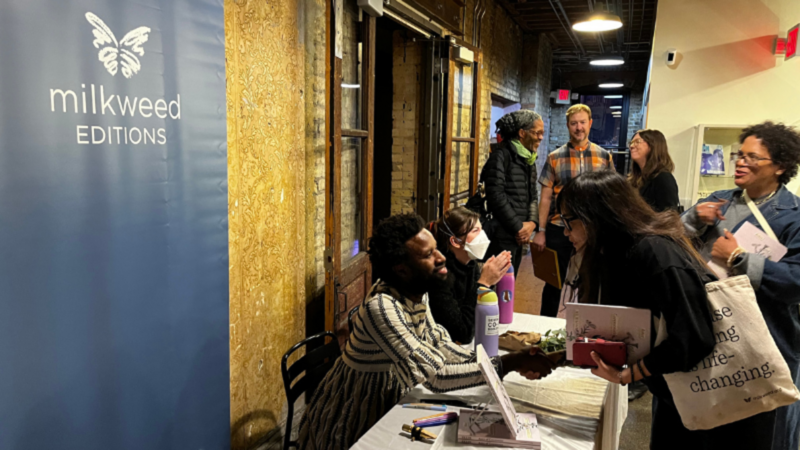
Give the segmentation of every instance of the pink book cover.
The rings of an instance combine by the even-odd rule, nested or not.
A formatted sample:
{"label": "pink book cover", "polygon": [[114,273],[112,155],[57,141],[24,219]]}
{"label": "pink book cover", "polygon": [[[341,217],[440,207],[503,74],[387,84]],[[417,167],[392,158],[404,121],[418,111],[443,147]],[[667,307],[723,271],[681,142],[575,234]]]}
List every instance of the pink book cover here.
{"label": "pink book cover", "polygon": [[[787,253],[788,248],[768,236],[765,232],[758,228],[750,222],[746,222],[733,234],[739,246],[743,248],[749,253],[760,254],[770,261],[777,262]],[[720,265],[713,261],[709,261],[709,265],[720,280],[728,278],[727,268]]]}
{"label": "pink book cover", "polygon": [[486,411],[480,415],[480,411],[468,410],[461,410],[459,420],[458,441],[464,443],[489,444],[500,446],[520,447],[540,449],[541,443],[536,417],[533,413],[517,414],[515,409],[503,385],[482,345],[478,345],[476,352],[479,366],[494,400],[500,408],[500,412],[492,411]]}
{"label": "pink book cover", "polygon": [[566,307],[566,337],[567,360],[573,361],[573,345],[578,337],[601,338],[609,341],[624,342],[627,348],[628,364],[635,362],[649,354],[650,350],[651,313],[649,310],[607,305],[568,303]]}

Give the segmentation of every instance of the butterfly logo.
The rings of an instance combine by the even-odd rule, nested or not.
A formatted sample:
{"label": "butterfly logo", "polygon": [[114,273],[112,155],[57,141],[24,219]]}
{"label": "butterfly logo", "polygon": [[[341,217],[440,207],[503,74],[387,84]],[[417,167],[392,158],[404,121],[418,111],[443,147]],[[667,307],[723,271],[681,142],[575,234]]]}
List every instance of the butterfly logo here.
{"label": "butterfly logo", "polygon": [[139,27],[127,33],[122,39],[118,41],[109,27],[97,16],[88,11],[85,15],[87,21],[95,28],[92,32],[95,38],[93,42],[95,48],[99,48],[98,58],[112,76],[116,75],[120,64],[122,75],[129,79],[140,70],[141,66],[138,56],[144,56],[144,51],[141,47],[149,38],[150,27]]}

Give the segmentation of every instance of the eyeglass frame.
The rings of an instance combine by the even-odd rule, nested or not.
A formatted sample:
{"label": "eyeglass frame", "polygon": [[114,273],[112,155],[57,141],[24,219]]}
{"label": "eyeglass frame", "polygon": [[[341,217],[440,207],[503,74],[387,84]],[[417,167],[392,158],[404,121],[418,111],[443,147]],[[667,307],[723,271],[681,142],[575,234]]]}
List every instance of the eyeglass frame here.
{"label": "eyeglass frame", "polygon": [[[755,156],[746,155],[740,151],[735,154],[736,159],[734,164],[736,164],[741,160],[745,166],[749,167],[758,166],[758,163],[762,161],[774,161],[770,158],[763,158]],[[752,162],[747,162],[748,160],[752,160]]]}
{"label": "eyeglass frame", "polygon": [[562,214],[558,214],[559,218],[562,222],[567,230],[571,232],[573,231],[573,227],[569,223],[576,220],[580,220],[579,218],[575,216],[569,217],[565,216]]}
{"label": "eyeglass frame", "polygon": [[637,145],[637,146],[642,143],[645,143],[645,140],[640,138],[638,139],[631,140],[628,146],[630,148],[635,145]]}

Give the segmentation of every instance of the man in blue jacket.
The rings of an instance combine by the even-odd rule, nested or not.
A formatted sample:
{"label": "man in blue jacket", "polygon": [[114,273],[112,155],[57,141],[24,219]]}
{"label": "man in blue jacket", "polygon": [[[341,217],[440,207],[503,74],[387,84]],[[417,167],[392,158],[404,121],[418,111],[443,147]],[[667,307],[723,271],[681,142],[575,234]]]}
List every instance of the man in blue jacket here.
{"label": "man in blue jacket", "polygon": [[[784,125],[766,122],[745,129],[740,137],[741,147],[736,164],[735,179],[737,189],[715,192],[687,211],[681,218],[688,233],[700,238],[703,243],[702,256],[728,268],[730,275],[749,275],[760,309],[774,339],[789,367],[796,385],[800,385],[800,200],[784,186],[797,174],[800,161],[800,133]],[[767,232],[747,204],[751,202],[756,206],[780,242],[789,249],[787,253],[779,262],[770,261],[764,256],[741,248],[733,235],[746,221]],[[798,449],[800,438],[800,401],[777,410],[772,449]]]}

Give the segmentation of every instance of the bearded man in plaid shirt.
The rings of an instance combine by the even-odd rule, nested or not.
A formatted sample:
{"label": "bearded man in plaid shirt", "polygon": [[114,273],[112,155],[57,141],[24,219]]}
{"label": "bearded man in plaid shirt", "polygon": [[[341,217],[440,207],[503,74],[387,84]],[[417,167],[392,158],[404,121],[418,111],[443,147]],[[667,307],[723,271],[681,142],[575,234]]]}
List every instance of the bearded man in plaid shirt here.
{"label": "bearded man in plaid shirt", "polygon": [[[541,251],[546,247],[556,251],[562,286],[573,249],[571,242],[564,234],[564,226],[560,217],[555,213],[556,197],[567,182],[583,173],[605,170],[614,170],[610,152],[589,141],[589,135],[592,125],[591,109],[583,104],[576,104],[569,108],[566,113],[570,139],[568,143],[549,154],[538,181],[542,186],[539,208],[539,229],[545,231],[535,234],[533,245]],[[544,289],[542,297],[541,316],[556,317],[560,300],[560,289],[548,284]]]}

